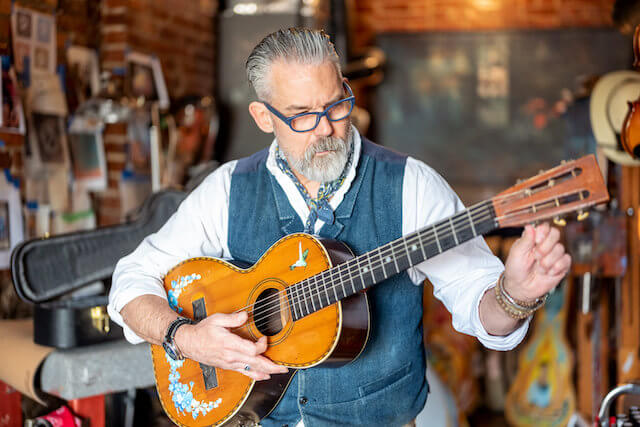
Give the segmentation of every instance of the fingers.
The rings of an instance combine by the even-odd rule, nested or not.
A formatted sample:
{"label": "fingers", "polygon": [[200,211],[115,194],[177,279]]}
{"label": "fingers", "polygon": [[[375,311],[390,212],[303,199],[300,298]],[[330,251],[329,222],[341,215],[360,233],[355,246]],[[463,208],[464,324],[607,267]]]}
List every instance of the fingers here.
{"label": "fingers", "polygon": [[539,233],[536,233],[536,237],[537,251],[539,256],[544,256],[548,254],[555,246],[559,242],[560,236],[560,231],[556,228],[552,228],[547,225],[547,229]]}
{"label": "fingers", "polygon": [[208,322],[214,323],[215,325],[228,328],[238,327],[243,325],[246,321],[248,316],[246,312],[243,311],[231,314],[216,313],[212,315],[207,318]]}
{"label": "fingers", "polygon": [[553,266],[549,271],[549,274],[554,275],[560,275],[564,276],[569,270],[571,266],[571,256],[568,254],[564,254]]}
{"label": "fingers", "polygon": [[[276,364],[264,356],[260,356],[252,357],[242,353],[230,353],[233,360],[230,364],[230,368],[240,371],[245,374],[252,373],[256,373],[265,375],[274,374],[280,374],[288,372],[288,368],[287,367]],[[249,366],[249,370],[244,369]]]}
{"label": "fingers", "polygon": [[561,243],[556,243],[548,253],[539,259],[539,266],[546,271],[549,271],[554,265],[564,254],[564,247]]}
{"label": "fingers", "polygon": [[551,229],[552,229],[549,224],[545,222],[539,225],[534,228],[535,234],[535,243],[538,244],[542,243],[547,237]]}

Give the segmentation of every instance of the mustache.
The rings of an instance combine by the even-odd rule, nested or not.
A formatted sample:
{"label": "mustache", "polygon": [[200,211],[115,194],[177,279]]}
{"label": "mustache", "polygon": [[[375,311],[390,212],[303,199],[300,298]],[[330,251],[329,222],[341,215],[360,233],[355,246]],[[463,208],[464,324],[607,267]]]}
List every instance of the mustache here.
{"label": "mustache", "polygon": [[340,138],[332,137],[323,137],[315,144],[309,147],[305,152],[305,160],[311,161],[316,154],[320,152],[329,151],[346,151],[346,145],[345,141]]}

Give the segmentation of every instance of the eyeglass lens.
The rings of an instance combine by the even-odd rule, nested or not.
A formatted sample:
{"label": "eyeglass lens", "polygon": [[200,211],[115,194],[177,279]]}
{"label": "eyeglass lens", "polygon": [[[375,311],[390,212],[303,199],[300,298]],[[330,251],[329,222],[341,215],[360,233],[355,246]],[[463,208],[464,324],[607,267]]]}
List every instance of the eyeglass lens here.
{"label": "eyeglass lens", "polygon": [[[291,125],[294,130],[301,131],[306,131],[315,128],[320,118],[320,113],[310,113],[299,116],[292,120]],[[332,106],[326,113],[327,117],[330,121],[338,121],[346,118],[349,114],[351,110],[351,105],[353,101],[347,99]]]}

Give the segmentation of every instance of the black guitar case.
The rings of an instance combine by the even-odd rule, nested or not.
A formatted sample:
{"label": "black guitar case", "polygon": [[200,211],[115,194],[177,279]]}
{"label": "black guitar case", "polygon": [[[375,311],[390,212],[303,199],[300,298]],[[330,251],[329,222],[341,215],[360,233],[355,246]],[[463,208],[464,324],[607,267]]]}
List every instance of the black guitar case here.
{"label": "black guitar case", "polygon": [[69,348],[123,338],[123,330],[109,319],[106,309],[107,295],[96,295],[80,298],[69,298],[69,294],[97,281],[109,281],[119,259],[133,251],[146,236],[157,231],[177,209],[187,193],[173,190],[166,190],[151,195],[129,221],[122,224],[91,230],[58,235],[48,238],[25,241],[15,248],[11,257],[11,274],[17,294],[24,300],[34,304],[34,341],[38,344],[60,348]]}

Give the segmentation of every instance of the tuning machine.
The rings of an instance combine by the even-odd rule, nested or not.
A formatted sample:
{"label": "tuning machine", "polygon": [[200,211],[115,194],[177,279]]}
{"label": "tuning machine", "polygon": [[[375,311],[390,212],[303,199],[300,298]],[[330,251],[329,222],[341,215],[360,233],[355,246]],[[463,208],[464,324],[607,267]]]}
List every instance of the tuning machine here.
{"label": "tuning machine", "polygon": [[567,224],[565,219],[561,217],[557,216],[555,218],[554,216],[553,222],[556,226],[563,227]]}
{"label": "tuning machine", "polygon": [[578,213],[577,219],[578,221],[582,221],[588,218],[589,214],[589,212],[587,211],[579,210]]}

